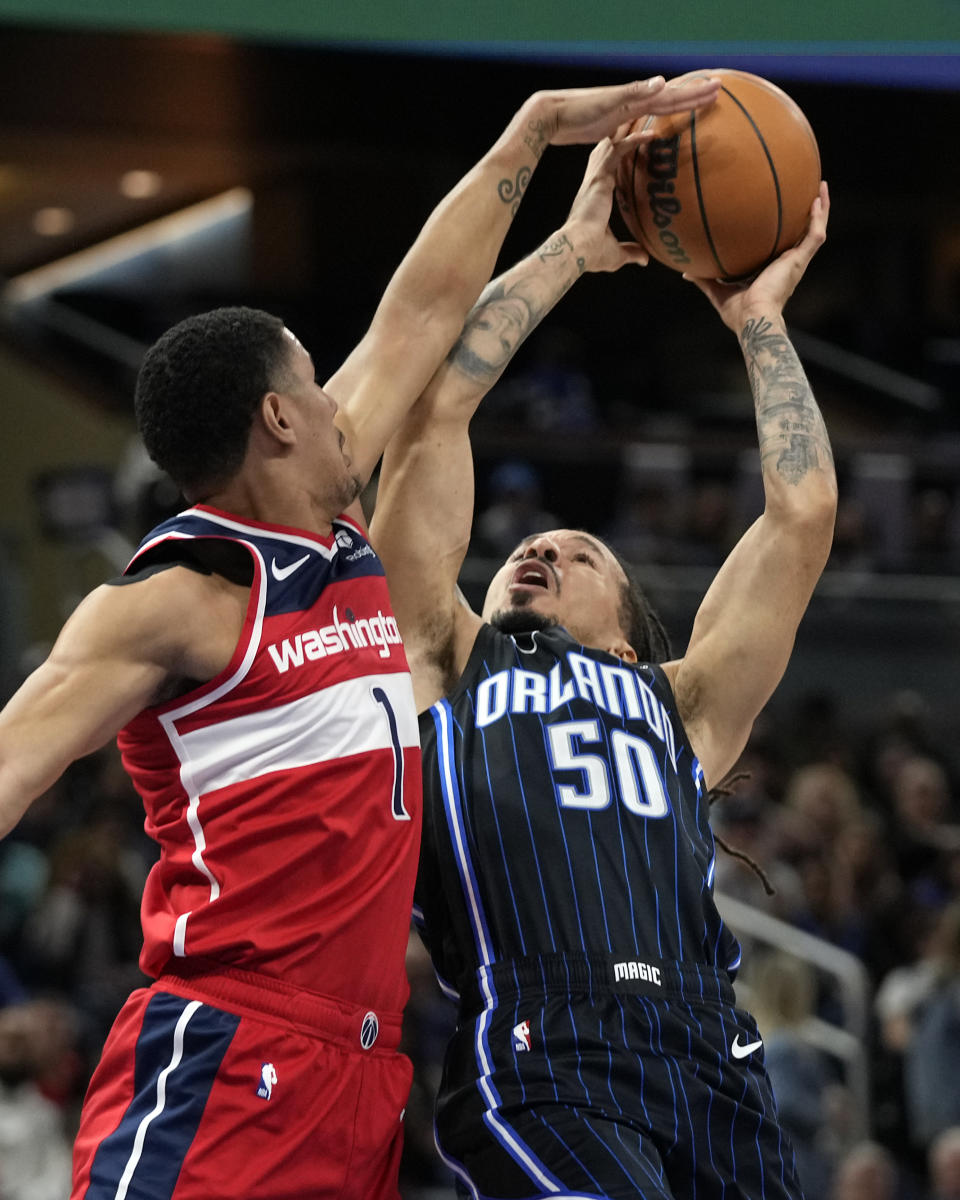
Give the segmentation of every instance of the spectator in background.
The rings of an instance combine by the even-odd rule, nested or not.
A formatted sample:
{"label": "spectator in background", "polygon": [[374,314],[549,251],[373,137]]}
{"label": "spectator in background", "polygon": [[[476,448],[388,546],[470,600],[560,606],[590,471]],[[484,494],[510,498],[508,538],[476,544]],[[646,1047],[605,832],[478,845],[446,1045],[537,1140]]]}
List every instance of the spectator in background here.
{"label": "spectator in background", "polygon": [[846,1153],[837,1168],[830,1200],[906,1200],[900,1190],[900,1176],[896,1162],[892,1154],[878,1143],[867,1141],[858,1144]]}
{"label": "spectator in background", "polygon": [[69,783],[66,777],[57,781],[36,800],[13,834],[0,843],[0,948],[11,957],[19,957],[23,925],[44,894],[48,883],[50,850],[65,825],[69,823],[71,811]]}
{"label": "spectator in background", "polygon": [[930,1144],[928,1156],[930,1187],[930,1200],[960,1200],[960,1126],[952,1126],[939,1134]]}
{"label": "spectator in background", "polygon": [[401,1194],[408,1200],[421,1196],[422,1190],[445,1187],[452,1195],[454,1176],[437,1154],[434,1138],[434,1104],[440,1081],[444,1049],[456,1025],[456,1007],[440,990],[429,954],[419,936],[411,931],[407,952],[406,963],[411,992],[404,1014],[401,1049],[414,1063],[414,1078],[404,1117],[404,1145],[400,1171]]}
{"label": "spectator in background", "polygon": [[864,759],[861,774],[867,787],[892,816],[892,787],[896,775],[906,760],[916,756],[930,756],[935,753],[937,740],[933,732],[936,727],[935,715],[926,699],[914,689],[900,688],[887,698],[882,715],[877,719],[867,734],[863,748]]}
{"label": "spectator in background", "polygon": [[33,1000],[0,1008],[0,1200],[64,1200],[70,1189],[72,1136],[63,1104],[70,1100],[78,1082],[78,1060],[75,1052],[73,1015],[65,1004],[47,1000]]}
{"label": "spectator in background", "polygon": [[805,841],[810,850],[817,853],[826,848],[857,818],[861,810],[859,791],[856,783],[847,771],[834,763],[814,762],[800,767],[791,776],[784,795],[788,824],[795,839]]}
{"label": "spectator in background", "polygon": [[22,957],[29,970],[29,983],[44,989],[54,988],[73,997],[86,1021],[91,1046],[101,1046],[119,1009],[129,992],[147,982],[137,963],[142,940],[140,925],[140,892],[133,888],[123,869],[124,846],[121,828],[109,808],[93,815],[85,828],[66,832],[53,847],[50,860],[50,875],[46,892],[23,928]]}
{"label": "spectator in background", "polygon": [[[782,919],[793,920],[802,905],[802,887],[798,873],[782,854],[781,814],[777,805],[764,791],[759,781],[749,778],[739,783],[732,795],[717,800],[711,811],[711,822],[716,832],[735,853],[717,855],[715,885],[719,891],[772,913]],[[761,876],[748,859],[762,868]]]}
{"label": "spectator in background", "polygon": [[916,951],[916,914],[897,871],[888,825],[879,813],[863,808],[838,834],[829,849],[830,868],[845,903],[859,915],[862,932],[860,954],[875,984],[892,967],[909,959]]}
{"label": "spectator in background", "polygon": [[937,921],[924,936],[918,934],[915,959],[892,969],[883,977],[876,994],[875,1007],[884,1044],[894,1052],[904,1053],[914,1036],[918,1014],[943,981],[949,979],[960,960],[960,900],[955,900],[941,912]]}
{"label": "spectator in background", "polygon": [[613,521],[603,530],[603,537],[615,550],[631,562],[658,565],[669,565],[682,560],[681,546],[671,526],[676,517],[674,510],[674,498],[665,488],[631,477],[622,488]]}
{"label": "spectator in background", "polygon": [[858,498],[848,496],[839,500],[833,545],[827,568],[861,572],[874,570],[877,563],[877,553],[865,506]]}
{"label": "spectator in background", "polygon": [[942,906],[950,896],[950,852],[960,844],[960,826],[955,825],[956,817],[947,771],[933,757],[914,755],[901,762],[891,779],[895,844],[897,848],[898,868],[916,902],[935,908]]}
{"label": "spectator in background", "polygon": [[530,427],[538,432],[565,434],[591,432],[598,428],[600,422],[592,383],[581,362],[582,340],[573,330],[559,328],[542,329],[538,337],[531,341],[532,363],[514,377],[510,388],[517,393],[519,410],[525,413]]}
{"label": "spectator in background", "polygon": [[849,1099],[831,1073],[824,1055],[805,1037],[805,1025],[814,1015],[817,999],[817,980],[810,966],[787,953],[776,952],[759,955],[747,973],[753,1011],[764,1041],[764,1063],[774,1085],[781,1122],[791,1136],[806,1197],[825,1197],[843,1138],[844,1116]]}
{"label": "spectator in background", "polygon": [[531,463],[521,460],[508,460],[499,464],[491,474],[488,484],[489,505],[477,517],[474,529],[474,551],[493,557],[508,555],[531,528],[553,528],[560,523],[556,516],[542,507],[542,479]]}
{"label": "spectator in background", "polygon": [[686,515],[681,533],[682,561],[687,564],[720,567],[740,533],[733,530],[733,500],[730,482],[718,479],[703,479],[696,482],[687,497]]}
{"label": "spectator in background", "polygon": [[955,574],[960,562],[954,531],[955,518],[953,497],[947,490],[937,487],[926,487],[919,490],[914,497],[911,513],[912,522],[910,546],[907,565],[911,571],[923,574]]}
{"label": "spectator in background", "polygon": [[864,930],[860,915],[854,903],[846,866],[833,860],[833,851],[837,841],[861,815],[861,805],[857,785],[847,771],[833,763],[812,763],[798,769],[791,777],[784,796],[784,856],[795,866],[801,881],[803,896],[802,905],[793,918],[800,927],[853,953],[862,950]]}
{"label": "spectator in background", "polygon": [[909,1129],[915,1145],[922,1147],[949,1127],[960,1124],[960,960],[960,901],[955,901],[943,911],[932,942],[932,969],[928,993],[914,1007],[911,1033],[907,1037],[904,1053],[904,1079]]}
{"label": "spectator in background", "polygon": [[[507,426],[549,434],[580,434],[594,431],[601,425],[592,382],[581,363],[582,341],[574,331],[562,328],[541,329],[529,342],[529,362],[494,389],[488,399],[490,407],[482,409],[477,419],[479,425],[501,428]],[[488,319],[495,329],[500,323],[505,343],[513,343],[520,332],[511,312],[507,309],[503,315],[494,314]]]}

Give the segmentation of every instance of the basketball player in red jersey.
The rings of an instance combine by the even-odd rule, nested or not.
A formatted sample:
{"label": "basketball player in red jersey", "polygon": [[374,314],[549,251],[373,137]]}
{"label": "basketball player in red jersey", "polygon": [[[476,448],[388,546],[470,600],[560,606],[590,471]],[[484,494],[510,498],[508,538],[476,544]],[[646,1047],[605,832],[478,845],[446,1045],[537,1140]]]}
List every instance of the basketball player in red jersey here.
{"label": "basketball player in red jersey", "polygon": [[404,958],[419,840],[419,750],[412,689],[380,565],[366,538],[358,497],[391,434],[450,349],[488,276],[531,174],[547,144],[594,142],[641,114],[697,107],[717,94],[711,80],[669,90],[659,78],[623,86],[538,93],[526,101],[494,146],[438,206],[390,282],[364,339],[324,387],[317,385],[310,356],[279,319],[251,309],[221,309],[174,326],[147,354],[137,384],[137,414],[146,448],[180,486],[191,507],[147,536],[122,579],[91,592],[65,625],[49,657],[0,713],[0,833],[5,833],[72,760],[116,735],[162,853],[144,891],[142,967],[158,982],[132,996],[117,1018],[85,1101],[74,1157],[73,1200],[349,1197],[365,1200],[394,1197],[410,1065],[396,1050],[406,986]]}
{"label": "basketball player in red jersey", "polygon": [[448,1045],[436,1108],[436,1140],[464,1195],[501,1200],[604,1197],[608,1200],[802,1200],[793,1153],[779,1121],[756,1021],[737,1005],[733,986],[741,951],[713,901],[715,850],[706,794],[736,763],[755,719],[785,670],[799,622],[830,550],[836,501],[834,465],[822,417],[786,331],[782,309],[826,235],[829,201],[823,183],[804,238],[743,287],[699,283],[741,346],[754,397],[766,504],[715,578],[700,607],[685,654],[673,659],[662,626],[620,561],[602,541],[578,529],[529,532],[492,579],[481,615],[472,611],[456,587],[473,516],[473,475],[468,426],[474,411],[525,336],[585,270],[615,270],[632,259],[608,229],[618,149],[608,141],[598,146],[567,222],[541,249],[490,284],[466,323],[461,339],[385,453],[371,535],[386,566],[415,684],[423,751],[423,838],[416,910],[442,987],[458,1004],[456,1029]]}

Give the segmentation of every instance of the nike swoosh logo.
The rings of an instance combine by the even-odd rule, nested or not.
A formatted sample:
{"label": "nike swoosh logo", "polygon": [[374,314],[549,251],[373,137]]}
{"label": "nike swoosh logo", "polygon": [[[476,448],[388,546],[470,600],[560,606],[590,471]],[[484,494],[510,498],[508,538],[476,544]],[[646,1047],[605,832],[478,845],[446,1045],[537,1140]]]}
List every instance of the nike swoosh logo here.
{"label": "nike swoosh logo", "polygon": [[739,1034],[737,1034],[731,1046],[731,1051],[734,1058],[738,1059],[742,1059],[750,1055],[762,1046],[762,1039],[744,1044],[740,1043]]}
{"label": "nike swoosh logo", "polygon": [[275,557],[271,563],[271,570],[274,578],[278,581],[283,581],[292,574],[310,558],[309,553],[294,562],[284,567],[278,567]]}

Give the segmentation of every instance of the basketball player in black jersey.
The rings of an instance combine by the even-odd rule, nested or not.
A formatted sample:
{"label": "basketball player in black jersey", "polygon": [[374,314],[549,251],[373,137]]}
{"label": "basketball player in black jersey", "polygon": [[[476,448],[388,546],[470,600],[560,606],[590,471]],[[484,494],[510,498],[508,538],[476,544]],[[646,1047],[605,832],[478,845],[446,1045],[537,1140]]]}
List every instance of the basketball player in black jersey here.
{"label": "basketball player in black jersey", "polygon": [[765,495],[765,509],[728,557],[702,602],[684,657],[671,660],[662,628],[608,546],[573,528],[530,534],[497,572],[478,616],[456,589],[472,521],[473,487],[468,420],[522,339],[584,270],[615,270],[629,259],[608,228],[617,150],[609,141],[597,147],[567,222],[540,250],[488,286],[466,324],[461,340],[389,447],[384,460],[372,535],[385,564],[415,683],[424,753],[424,837],[416,910],[443,986],[459,1003],[459,1023],[447,1051],[437,1110],[437,1142],[464,1195],[493,1198],[572,1197],[797,1200],[802,1194],[763,1063],[762,1036],[750,1015],[736,1007],[732,986],[740,949],[716,909],[712,895],[715,849],[704,797],[735,765],[757,715],[783,675],[800,621],[831,547],[837,487],[827,432],[783,321],[782,309],[825,236],[829,198],[822,184],[804,239],[744,287],[697,283],[740,342],[755,403]]}

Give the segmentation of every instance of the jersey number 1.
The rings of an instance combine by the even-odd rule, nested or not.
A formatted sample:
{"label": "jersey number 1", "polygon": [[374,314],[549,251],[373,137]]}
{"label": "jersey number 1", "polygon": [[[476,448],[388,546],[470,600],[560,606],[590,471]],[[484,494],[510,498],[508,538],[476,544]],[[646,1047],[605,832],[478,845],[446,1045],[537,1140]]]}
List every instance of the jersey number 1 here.
{"label": "jersey number 1", "polygon": [[395,714],[385,690],[378,685],[370,689],[374,700],[383,707],[388,723],[394,757],[394,782],[392,800],[392,815],[395,820],[411,820],[403,802],[403,776],[404,772],[403,753]]}

